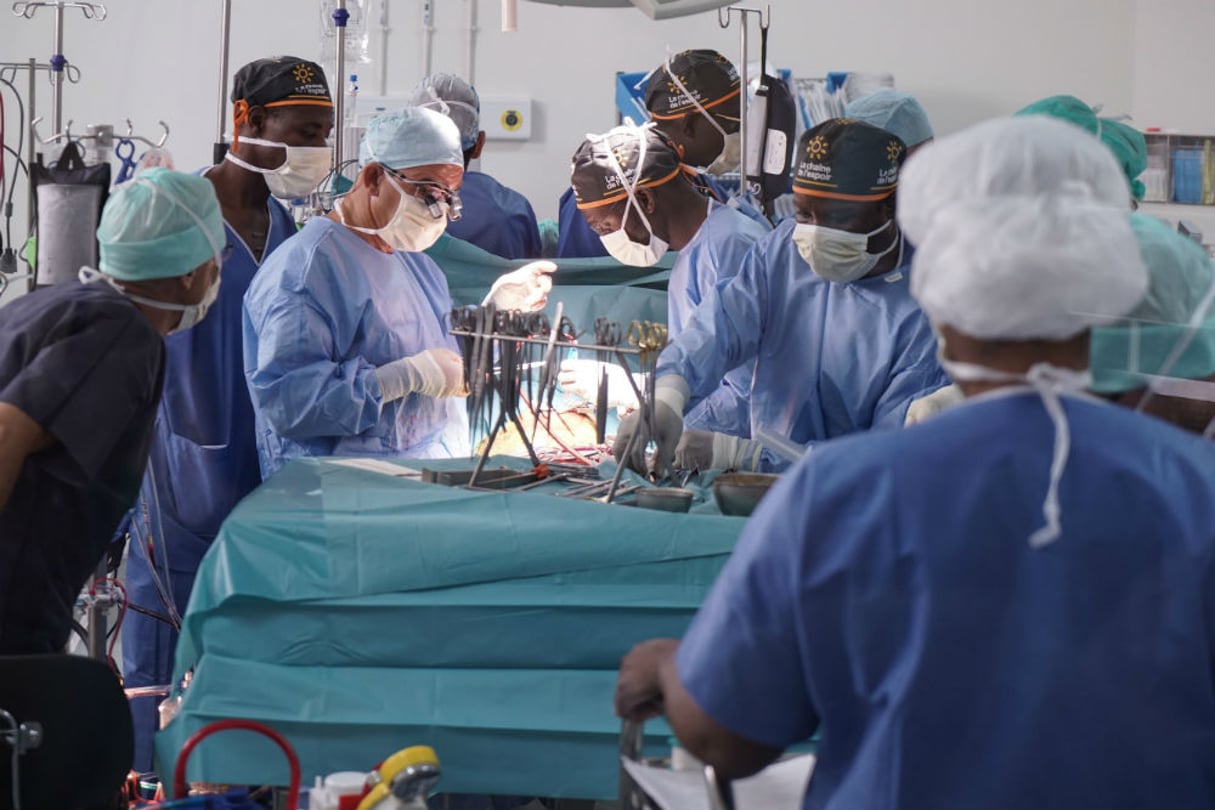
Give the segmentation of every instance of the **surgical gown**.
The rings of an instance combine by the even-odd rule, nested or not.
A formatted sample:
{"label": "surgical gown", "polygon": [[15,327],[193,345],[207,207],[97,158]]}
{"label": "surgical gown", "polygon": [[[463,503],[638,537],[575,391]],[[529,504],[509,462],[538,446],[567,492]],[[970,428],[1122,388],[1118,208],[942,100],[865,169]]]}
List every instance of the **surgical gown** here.
{"label": "surgical gown", "polygon": [[541,239],[535,214],[528,200],[521,194],[505,186],[489,175],[474,171],[467,171],[459,194],[463,204],[462,218],[448,224],[447,234],[471,243],[490,253],[506,259],[535,259],[541,256]]}
{"label": "surgical gown", "polygon": [[[234,250],[224,263],[219,297],[198,326],[166,338],[166,377],[147,474],[129,527],[133,544],[127,561],[127,588],[131,603],[167,618],[170,610],[164,605],[150,566],[154,564],[162,587],[183,615],[198,565],[231,510],[260,483],[253,411],[244,377],[242,342],[242,299],[260,265],[237,232],[225,222],[225,237]],[[132,611],[125,618],[123,632],[124,683],[135,688],[169,683],[177,633],[167,621]],[[152,768],[152,736],[158,727],[157,697],[132,700],[136,745],[135,770],[146,771]],[[297,230],[289,210],[272,198],[266,202],[269,225],[263,257],[267,257]]]}
{"label": "surgical gown", "polygon": [[1215,705],[1211,657],[1215,641],[1215,447],[1163,422],[1084,397],[1064,398],[1072,442],[1059,490],[1063,534],[1049,546],[1032,548],[1027,540],[1042,524],[1056,432],[1039,396],[1020,388],[971,401],[912,428],[853,437],[819,447],[766,496],[676,653],[679,676],[699,705],[724,727],[757,743],[783,748],[821,731],[817,763],[803,804],[807,808],[1170,808],[1215,806]]}
{"label": "surgical gown", "polygon": [[[751,392],[751,437],[771,448],[768,437],[801,449],[816,442],[874,428],[902,426],[909,403],[949,383],[936,359],[936,338],[909,290],[909,256],[892,272],[844,285],[827,282],[813,273],[790,237],[796,221],[788,220],[754,245],[734,279],[714,289],[696,310],[690,323],[659,357],[657,376],[676,374],[688,381],[693,404],[710,395],[729,370],[752,360],[756,362]],[[760,465],[764,469],[786,468],[792,460],[766,448]]]}
{"label": "surgical gown", "polygon": [[[709,215],[693,238],[678,254],[668,285],[668,326],[671,339],[678,337],[709,290],[737,274],[747,252],[755,242],[770,232],[771,228],[754,221],[736,209],[710,201]],[[748,362],[726,374],[716,390],[695,406],[685,419],[685,428],[726,433],[747,438],[750,434],[749,396],[755,362]]]}
{"label": "surgical gown", "polygon": [[245,296],[244,321],[245,372],[255,411],[257,444],[263,477],[269,477],[292,458],[307,456],[388,456],[418,458],[446,458],[468,453],[468,423],[463,399],[438,399],[413,393],[400,400],[385,403],[375,371],[378,366],[434,348],[461,349],[446,327],[452,304],[443,272],[427,255],[412,253],[382,253],[345,227],[326,217],[316,217],[266,262]]}

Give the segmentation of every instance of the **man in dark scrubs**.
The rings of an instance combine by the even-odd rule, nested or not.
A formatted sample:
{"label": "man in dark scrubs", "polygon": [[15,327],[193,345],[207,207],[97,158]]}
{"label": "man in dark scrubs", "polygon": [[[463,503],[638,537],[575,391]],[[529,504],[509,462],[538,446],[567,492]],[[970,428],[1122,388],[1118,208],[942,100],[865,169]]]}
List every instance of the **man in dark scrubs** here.
{"label": "man in dark scrubs", "polygon": [[100,270],[82,269],[80,282],[63,283],[20,297],[0,311],[0,655],[62,652],[68,640],[75,598],[102,556],[121,518],[134,503],[145,466],[163,381],[165,335],[186,329],[199,321],[218,294],[219,270],[226,242],[219,206],[211,183],[202,178],[158,168],[144,172],[111,194],[99,226]]}

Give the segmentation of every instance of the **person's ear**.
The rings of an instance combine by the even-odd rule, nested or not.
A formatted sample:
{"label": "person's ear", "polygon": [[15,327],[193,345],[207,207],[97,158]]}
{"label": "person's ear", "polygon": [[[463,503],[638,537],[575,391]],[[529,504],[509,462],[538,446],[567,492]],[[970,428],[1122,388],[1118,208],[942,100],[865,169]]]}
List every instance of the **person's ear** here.
{"label": "person's ear", "polygon": [[679,123],[679,129],[690,141],[696,138],[701,121],[701,115],[698,113],[683,116]]}
{"label": "person's ear", "polygon": [[369,162],[363,169],[361,173],[362,184],[366,187],[370,195],[376,196],[382,193],[382,187],[387,184],[383,183],[384,175],[384,171],[380,164],[373,162]]}
{"label": "person's ear", "polygon": [[651,188],[640,188],[635,191],[636,202],[648,219],[655,211],[656,207],[656,196]]}
{"label": "person's ear", "polygon": [[482,153],[486,139],[486,131],[480,131],[475,145],[471,151],[471,159],[478,159]]}
{"label": "person's ear", "polygon": [[267,125],[268,113],[264,107],[258,106],[253,106],[249,108],[244,125],[248,130],[249,137],[262,138]]}

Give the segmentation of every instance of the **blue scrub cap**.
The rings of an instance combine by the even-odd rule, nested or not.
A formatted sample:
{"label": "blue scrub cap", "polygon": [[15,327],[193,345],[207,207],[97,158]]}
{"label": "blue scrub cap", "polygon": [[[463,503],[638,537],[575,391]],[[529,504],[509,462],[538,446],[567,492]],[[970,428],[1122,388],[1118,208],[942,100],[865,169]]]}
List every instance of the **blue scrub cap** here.
{"label": "blue scrub cap", "polygon": [[360,166],[375,162],[395,170],[431,165],[454,165],[463,168],[464,162],[459,130],[454,122],[442,113],[420,107],[407,107],[401,111],[387,113],[371,120],[360,144],[359,155]]}
{"label": "blue scrub cap", "polygon": [[891,89],[882,89],[872,94],[849,102],[845,108],[844,117],[859,120],[881,128],[898,136],[909,149],[933,138],[934,132],[924,109],[914,96]]}
{"label": "blue scrub cap", "polygon": [[1147,294],[1123,323],[1092,330],[1089,366],[1093,374],[1093,390],[1100,393],[1119,393],[1144,387],[1148,381],[1143,375],[1156,375],[1188,379],[1205,379],[1215,374],[1215,313],[1208,312],[1215,275],[1215,268],[1205,250],[1161,221],[1147,215],[1135,214],[1130,218],[1139,250],[1150,275]]}
{"label": "blue scrub cap", "polygon": [[97,234],[100,255],[99,270],[113,278],[128,281],[140,281],[183,276],[221,253],[226,240],[221,210],[211,182],[200,176],[157,167],[144,171],[112,192],[104,208]]}
{"label": "blue scrub cap", "polygon": [[460,132],[462,150],[467,151],[475,147],[480,133],[479,118],[480,105],[477,91],[466,81],[457,75],[448,73],[437,73],[423,78],[411,93],[410,104],[438,111],[446,115],[455,122]]}

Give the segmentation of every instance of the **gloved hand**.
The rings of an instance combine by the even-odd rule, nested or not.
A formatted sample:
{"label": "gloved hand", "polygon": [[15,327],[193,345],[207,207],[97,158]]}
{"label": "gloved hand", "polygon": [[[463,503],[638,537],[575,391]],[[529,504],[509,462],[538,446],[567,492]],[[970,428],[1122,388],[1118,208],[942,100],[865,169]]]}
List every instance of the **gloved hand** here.
{"label": "gloved hand", "polygon": [[[608,379],[608,407],[635,410],[639,405],[635,391],[629,381],[629,375],[619,364],[585,359],[573,359],[564,361],[561,365],[558,380],[563,390],[588,402],[593,406],[597,401],[601,370],[606,370]],[[641,375],[632,375],[639,389],[642,384]]]}
{"label": "gloved hand", "polygon": [[482,307],[492,301],[498,310],[518,310],[526,312],[533,312],[543,310],[547,303],[547,296],[553,287],[551,275],[557,271],[557,265],[549,261],[537,261],[505,274],[497,279],[482,304]]}
{"label": "gloved hand", "polygon": [[737,470],[750,472],[758,470],[759,462],[763,447],[759,442],[721,433],[705,431],[684,431],[675,451],[674,464],[676,469],[689,470]]}
{"label": "gloved hand", "polygon": [[905,426],[917,424],[963,401],[965,397],[961,389],[956,385],[951,384],[942,388],[927,396],[914,401],[910,405],[905,420]]}
{"label": "gloved hand", "polygon": [[[677,375],[666,375],[655,382],[655,436],[646,436],[642,411],[636,411],[621,421],[613,449],[613,454],[618,463],[623,463],[639,473],[647,473],[645,458],[646,445],[652,440],[658,445],[654,460],[654,472],[659,478],[672,469],[675,451],[683,431],[683,415],[689,395],[688,383]],[[627,458],[623,456],[629,450]]]}
{"label": "gloved hand", "polygon": [[383,365],[375,370],[380,383],[384,402],[400,400],[412,392],[436,398],[447,398],[467,395],[464,374],[463,360],[459,354],[447,348],[426,349],[415,355]]}

